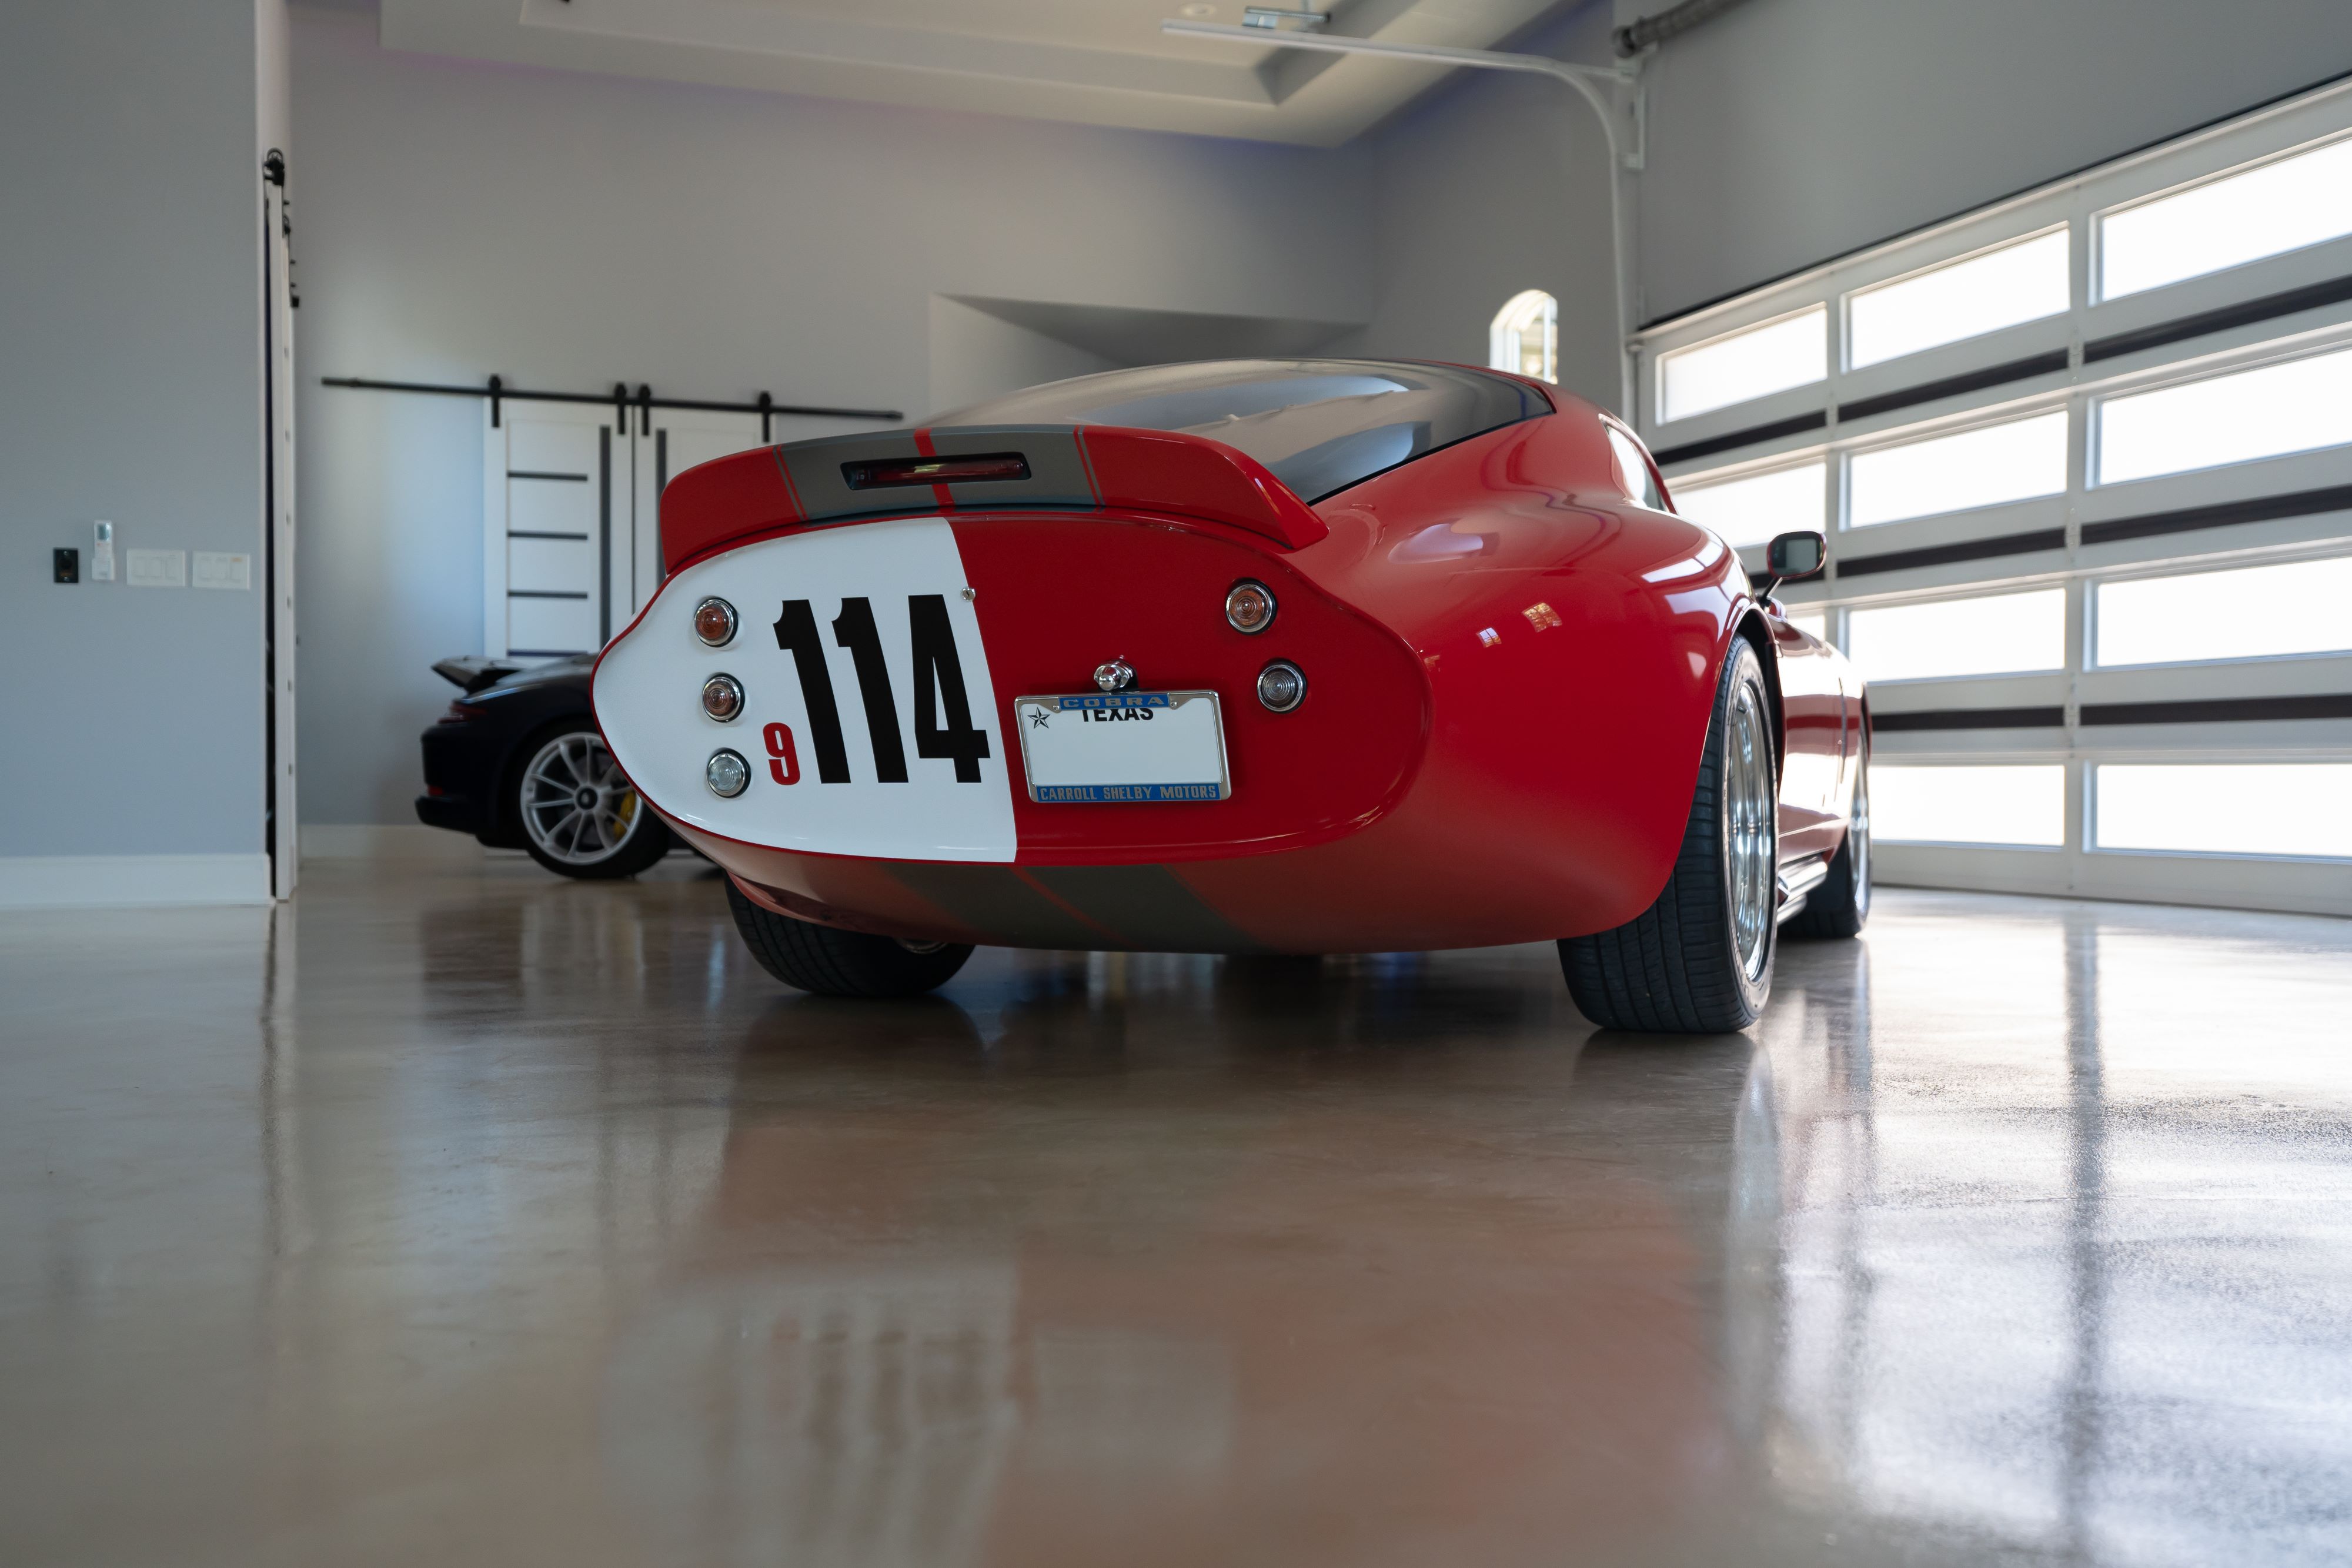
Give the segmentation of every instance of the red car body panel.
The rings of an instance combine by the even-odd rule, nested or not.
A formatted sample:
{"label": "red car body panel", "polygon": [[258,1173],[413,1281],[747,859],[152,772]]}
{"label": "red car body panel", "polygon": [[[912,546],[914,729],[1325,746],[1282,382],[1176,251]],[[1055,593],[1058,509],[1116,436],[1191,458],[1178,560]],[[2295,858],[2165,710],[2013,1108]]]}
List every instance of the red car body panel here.
{"label": "red car body panel", "polygon": [[[1545,388],[1557,412],[1487,431],[1376,475],[1308,508],[1250,458],[1200,437],[1081,427],[1078,441],[1101,504],[1083,510],[974,507],[971,490],[913,490],[894,515],[947,516],[972,591],[1007,756],[1018,848],[1009,863],[885,859],[747,842],[686,821],[632,769],[646,801],[763,905],[797,917],[908,939],[1063,947],[1311,953],[1459,947],[1577,936],[1622,925],[1656,899],[1683,839],[1721,664],[1735,635],[1756,639],[1783,711],[1782,859],[1826,855],[1840,843],[1862,743],[1860,688],[1841,655],[1757,606],[1735,554],[1704,528],[1629,499],[1599,411]],[[1140,689],[1220,692],[1233,797],[1213,803],[1039,804],[1022,786],[1013,703],[1021,695],[1087,690],[1094,665],[1117,655],[1135,665]],[[814,523],[775,448],[725,458],[680,475],[663,497],[664,553],[675,571],[766,538],[860,523]],[[1244,576],[1272,586],[1281,609],[1271,629],[1245,636],[1223,620],[1224,591]],[[1278,657],[1307,672],[1309,698],[1289,714],[1269,713],[1253,698],[1257,672]],[[917,451],[982,451],[1009,436],[948,429],[915,434]],[[607,713],[599,685],[599,720],[627,767],[625,717]]]}

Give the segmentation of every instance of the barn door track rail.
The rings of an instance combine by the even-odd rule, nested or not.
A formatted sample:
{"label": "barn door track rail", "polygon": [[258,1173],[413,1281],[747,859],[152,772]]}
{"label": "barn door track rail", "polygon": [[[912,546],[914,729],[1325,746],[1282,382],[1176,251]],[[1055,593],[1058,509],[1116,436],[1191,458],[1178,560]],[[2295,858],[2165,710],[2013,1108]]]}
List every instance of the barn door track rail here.
{"label": "barn door track rail", "polygon": [[527,390],[509,386],[499,375],[491,375],[485,385],[416,382],[355,377],[324,377],[321,382],[328,387],[436,395],[488,398],[493,427],[499,426],[504,401],[533,401],[613,405],[620,429],[626,430],[630,408],[638,411],[641,433],[652,434],[652,410],[660,408],[751,413],[761,416],[762,443],[772,439],[771,422],[777,414],[900,423],[906,418],[902,411],[778,403],[764,390],[751,402],[658,397],[644,382],[632,394],[625,382],[616,382],[609,394]]}

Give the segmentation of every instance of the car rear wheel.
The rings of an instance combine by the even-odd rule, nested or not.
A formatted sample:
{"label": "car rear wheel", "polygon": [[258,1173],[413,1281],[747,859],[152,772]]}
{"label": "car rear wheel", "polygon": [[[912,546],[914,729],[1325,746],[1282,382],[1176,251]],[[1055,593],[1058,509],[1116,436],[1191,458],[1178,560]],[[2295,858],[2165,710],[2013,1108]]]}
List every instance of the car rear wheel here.
{"label": "car rear wheel", "polygon": [[1812,937],[1848,938],[1858,936],[1867,920],[1871,898],[1868,783],[1868,753],[1865,747],[1855,782],[1847,837],[1830,862],[1826,881],[1812,890],[1802,911],[1790,920],[1785,929],[1791,935]]}
{"label": "car rear wheel", "polygon": [[1585,1016],[1601,1027],[1651,1032],[1712,1033],[1742,1030],[1756,1020],[1769,993],[1776,946],[1778,898],[1777,781],[1770,711],[1759,657],[1743,637],[1734,641],[1721,678],[1682,846],[1665,885],[1649,910],[1613,930],[1559,942],[1561,961],[1572,998]]}
{"label": "car rear wheel", "polygon": [[774,913],[749,899],[730,876],[726,883],[730,906],[741,939],[762,967],[783,984],[817,995],[872,998],[905,998],[930,991],[952,977],[972,955],[971,945],[942,943],[913,944],[871,935],[845,931]]}
{"label": "car rear wheel", "polygon": [[611,879],[635,875],[658,862],[673,844],[667,828],[656,818],[619,768],[593,722],[580,717],[541,733],[525,743],[523,764],[517,771],[508,805],[522,830],[526,849],[541,865],[559,874],[578,879]]}

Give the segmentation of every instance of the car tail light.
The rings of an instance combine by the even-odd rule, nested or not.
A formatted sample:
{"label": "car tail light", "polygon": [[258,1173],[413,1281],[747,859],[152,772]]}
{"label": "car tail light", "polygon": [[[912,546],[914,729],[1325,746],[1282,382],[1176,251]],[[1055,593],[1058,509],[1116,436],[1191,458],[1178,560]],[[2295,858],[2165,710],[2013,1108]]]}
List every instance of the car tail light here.
{"label": "car tail light", "polygon": [[735,637],[739,621],[737,612],[731,604],[719,597],[704,598],[697,606],[694,614],[694,627],[698,639],[711,647],[724,646]]}
{"label": "car tail light", "polygon": [[1256,682],[1257,694],[1263,706],[1275,714],[1287,713],[1300,706],[1307,690],[1307,681],[1302,670],[1287,661],[1277,660],[1264,667]]}
{"label": "car tail light", "polygon": [[701,690],[701,706],[707,716],[719,722],[731,722],[741,713],[745,699],[742,685],[731,674],[719,674],[708,678]]}
{"label": "car tail light", "polygon": [[1256,580],[1244,579],[1233,586],[1225,599],[1224,612],[1229,624],[1236,631],[1253,635],[1266,630],[1273,622],[1276,611],[1276,601],[1270,589]]}
{"label": "car tail light", "polygon": [[843,463],[844,480],[851,490],[982,481],[1016,481],[1029,478],[1030,467],[1022,453],[1004,453],[948,457],[922,457]]}
{"label": "car tail light", "polygon": [[730,799],[741,795],[751,780],[750,765],[740,754],[731,749],[723,748],[712,753],[706,765],[706,783],[715,795]]}
{"label": "car tail light", "polygon": [[437,722],[444,724],[454,724],[469,722],[481,716],[483,710],[479,706],[454,700],[446,712]]}

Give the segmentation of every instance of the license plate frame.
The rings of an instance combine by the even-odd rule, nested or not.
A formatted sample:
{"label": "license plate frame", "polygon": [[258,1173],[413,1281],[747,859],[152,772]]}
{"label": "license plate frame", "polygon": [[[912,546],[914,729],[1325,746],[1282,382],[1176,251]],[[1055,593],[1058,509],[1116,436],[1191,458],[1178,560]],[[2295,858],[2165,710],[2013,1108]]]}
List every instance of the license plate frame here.
{"label": "license plate frame", "polygon": [[[1213,803],[1232,798],[1233,789],[1219,695],[1212,690],[1054,694],[1015,697],[1013,720],[1020,737],[1025,782],[1031,801],[1041,804]],[[1192,776],[1170,779],[1083,777],[1088,773],[1172,771]],[[1143,726],[1183,715],[1177,728],[1166,734],[1147,732]],[[1089,715],[1142,715],[1128,719],[1089,718]],[[1122,768],[1116,749],[1124,738],[1127,757]],[[1051,727],[1056,719],[1076,720],[1058,732]],[[1139,741],[1146,749],[1136,757]]]}

